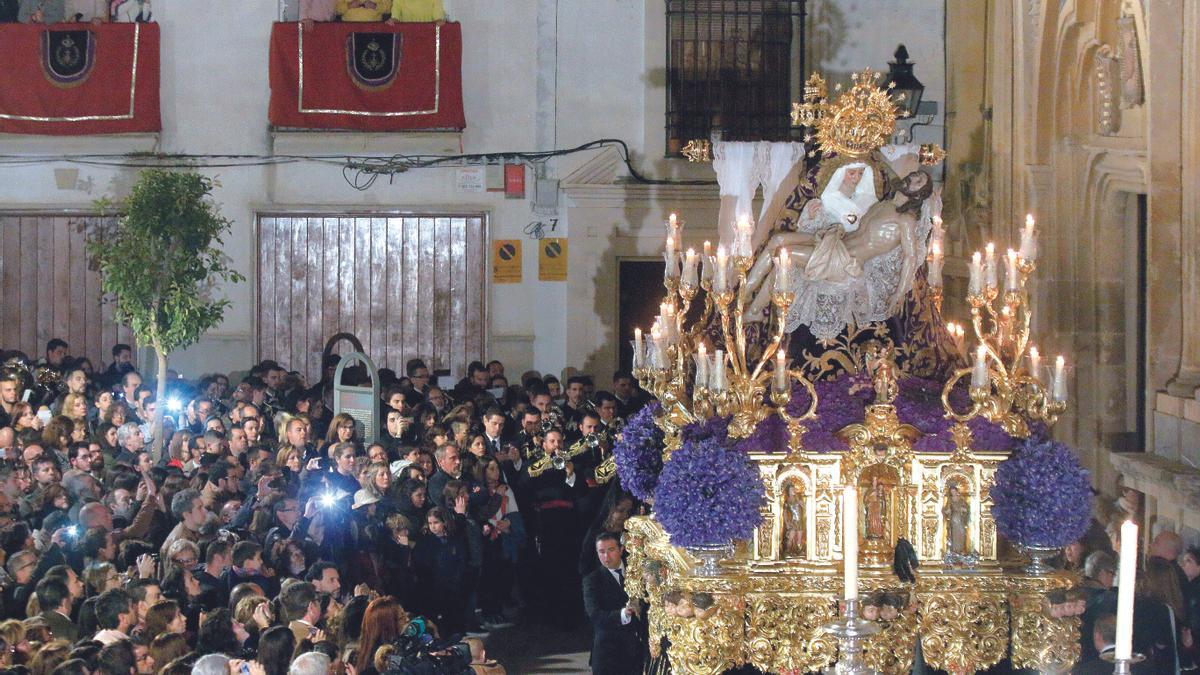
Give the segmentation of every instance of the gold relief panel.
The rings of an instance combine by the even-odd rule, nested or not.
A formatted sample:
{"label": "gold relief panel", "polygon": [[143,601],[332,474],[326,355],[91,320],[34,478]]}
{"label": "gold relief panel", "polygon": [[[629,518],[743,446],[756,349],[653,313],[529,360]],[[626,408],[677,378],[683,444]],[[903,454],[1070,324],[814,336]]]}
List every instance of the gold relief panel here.
{"label": "gold relief panel", "polygon": [[759,669],[770,672],[794,671],[803,672],[818,670],[833,662],[837,653],[836,641],[821,628],[835,618],[837,603],[830,597],[808,595],[790,596],[770,594],[766,595],[751,595],[747,597],[747,655],[750,663]]}
{"label": "gold relief panel", "polygon": [[923,656],[930,666],[951,672],[973,672],[987,668],[996,663],[1006,654],[1008,647],[1008,610],[1004,595],[998,593],[988,594],[972,591],[971,587],[964,585],[955,593],[917,593],[921,616],[920,627]]}

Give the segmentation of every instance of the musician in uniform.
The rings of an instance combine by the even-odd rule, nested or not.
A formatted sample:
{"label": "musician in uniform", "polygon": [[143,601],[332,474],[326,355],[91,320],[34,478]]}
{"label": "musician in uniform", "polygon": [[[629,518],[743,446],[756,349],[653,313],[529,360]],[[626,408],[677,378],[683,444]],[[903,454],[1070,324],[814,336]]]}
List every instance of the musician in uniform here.
{"label": "musician in uniform", "polygon": [[583,494],[584,484],[571,461],[559,456],[563,449],[563,434],[559,429],[551,428],[544,435],[540,457],[522,468],[526,491],[535,516],[534,534],[538,550],[537,568],[540,582],[534,599],[543,616],[558,625],[570,627],[577,624],[581,614],[580,581],[577,571],[577,552],[582,531],[577,502]]}

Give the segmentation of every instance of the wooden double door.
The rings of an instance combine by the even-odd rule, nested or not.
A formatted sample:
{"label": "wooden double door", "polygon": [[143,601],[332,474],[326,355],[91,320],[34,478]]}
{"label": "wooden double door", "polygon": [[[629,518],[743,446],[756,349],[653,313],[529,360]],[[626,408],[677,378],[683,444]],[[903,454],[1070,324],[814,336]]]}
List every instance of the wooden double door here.
{"label": "wooden double door", "polygon": [[377,366],[392,368],[400,375],[408,358],[421,357],[433,368],[452,368],[461,373],[469,361],[483,357],[487,322],[485,291],[487,263],[486,217],[478,214],[411,215],[329,214],[260,214],[258,221],[258,351],[260,358],[273,358],[289,369],[301,371],[312,383],[320,377],[320,357],[327,338],[344,331],[356,335]]}

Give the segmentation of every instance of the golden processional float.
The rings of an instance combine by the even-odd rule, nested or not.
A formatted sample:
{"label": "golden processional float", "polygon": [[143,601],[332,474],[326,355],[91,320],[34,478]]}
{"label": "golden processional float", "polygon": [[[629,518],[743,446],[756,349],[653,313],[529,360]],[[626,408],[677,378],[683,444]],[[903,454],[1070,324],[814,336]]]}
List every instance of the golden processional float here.
{"label": "golden processional float", "polygon": [[[968,351],[963,326],[941,323],[941,208],[903,209],[900,198],[880,201],[847,219],[875,238],[897,222],[920,241],[898,243],[902,255],[919,255],[907,285],[898,288],[919,335],[904,342],[890,338],[884,324],[850,325],[823,355],[788,356],[789,314],[803,294],[837,289],[878,271],[867,262],[856,277],[813,279],[809,273],[824,241],[794,250],[752,249],[748,223],[739,223],[731,247],[684,252],[679,221],[667,223],[665,298],[653,329],[635,336],[634,376],[661,404],[648,414],[662,445],[615,452],[618,472],[627,490],[647,464],[662,472],[652,496],[654,513],[627,523],[628,594],[647,601],[651,654],[679,673],[718,673],[747,664],[772,673],[839,672],[909,673],[918,641],[925,664],[954,673],[976,672],[1008,658],[1014,667],[1066,672],[1079,655],[1079,618],[1062,596],[1078,579],[1043,564],[1066,541],[1017,541],[1029,564],[998,536],[997,469],[1032,438],[1042,438],[1067,405],[1063,359],[1046,365],[1030,342],[1030,311],[1026,283],[1035,270],[1036,241],[1031,218],[1022,230],[1020,248],[1000,257],[992,246],[973,256],[968,300],[975,345]],[[792,116],[809,131],[812,194],[830,167],[857,161],[908,186],[908,175],[885,168],[898,108],[868,70],[836,98],[828,99],[822,79],[814,74]],[[750,508],[754,523],[745,536],[705,539],[705,534],[733,517],[722,510],[718,483],[676,496],[665,483],[675,461],[681,481],[736,474],[738,458],[724,467],[682,458],[692,439],[702,438],[715,419],[730,446],[741,451],[757,480],[745,492],[762,491]],[[918,152],[921,165],[938,163],[945,153],[928,145]],[[667,533],[686,508],[695,522]],[[1084,496],[1071,515],[1086,522],[1088,507]],[[841,245],[853,252],[860,243],[840,230]],[[748,315],[757,301],[765,321],[750,324]],[[1055,514],[1019,513],[1009,518],[1056,518]],[[829,366],[836,361],[844,372],[834,378]]]}

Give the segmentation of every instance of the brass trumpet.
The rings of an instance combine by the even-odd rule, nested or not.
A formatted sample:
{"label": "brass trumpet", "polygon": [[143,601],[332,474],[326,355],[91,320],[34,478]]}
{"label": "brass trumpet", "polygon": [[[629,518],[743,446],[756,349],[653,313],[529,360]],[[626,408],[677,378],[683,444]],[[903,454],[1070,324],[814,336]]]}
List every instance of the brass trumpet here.
{"label": "brass trumpet", "polygon": [[546,455],[543,450],[540,456],[529,466],[529,476],[536,477],[552,467],[557,470],[565,470],[566,462],[594,448],[598,448],[601,440],[594,434],[590,434],[577,441],[564,451],[557,452],[553,455]]}

